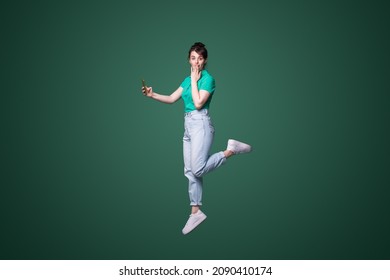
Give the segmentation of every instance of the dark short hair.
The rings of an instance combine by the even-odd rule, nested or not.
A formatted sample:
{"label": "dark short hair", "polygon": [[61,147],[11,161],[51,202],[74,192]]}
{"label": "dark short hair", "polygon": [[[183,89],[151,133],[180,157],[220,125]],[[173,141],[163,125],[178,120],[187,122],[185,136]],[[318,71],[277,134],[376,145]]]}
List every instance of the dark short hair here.
{"label": "dark short hair", "polygon": [[208,56],[208,54],[207,49],[206,49],[204,44],[200,42],[195,42],[191,47],[188,54],[188,58],[189,60],[192,51],[194,51],[200,55],[206,60]]}

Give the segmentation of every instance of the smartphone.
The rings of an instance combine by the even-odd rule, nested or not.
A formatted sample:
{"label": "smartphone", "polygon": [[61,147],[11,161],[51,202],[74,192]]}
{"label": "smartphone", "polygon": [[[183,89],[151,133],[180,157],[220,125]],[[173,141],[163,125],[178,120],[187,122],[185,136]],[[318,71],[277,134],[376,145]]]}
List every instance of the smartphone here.
{"label": "smartphone", "polygon": [[146,83],[144,79],[142,79],[142,85],[145,90],[146,93],[147,88]]}

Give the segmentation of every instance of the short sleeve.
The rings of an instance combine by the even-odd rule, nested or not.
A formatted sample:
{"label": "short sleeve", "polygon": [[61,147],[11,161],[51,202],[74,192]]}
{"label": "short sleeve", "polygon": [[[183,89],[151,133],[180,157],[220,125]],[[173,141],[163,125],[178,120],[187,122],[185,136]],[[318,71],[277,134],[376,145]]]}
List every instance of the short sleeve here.
{"label": "short sleeve", "polygon": [[203,79],[202,80],[199,89],[200,90],[205,90],[209,92],[211,94],[213,94],[215,90],[215,79],[211,76],[207,76]]}

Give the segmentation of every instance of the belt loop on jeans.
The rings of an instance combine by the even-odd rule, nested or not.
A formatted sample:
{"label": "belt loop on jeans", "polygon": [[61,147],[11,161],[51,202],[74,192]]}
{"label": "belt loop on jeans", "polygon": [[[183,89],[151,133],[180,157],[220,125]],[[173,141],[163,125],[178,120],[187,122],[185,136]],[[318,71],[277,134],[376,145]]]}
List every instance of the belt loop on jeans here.
{"label": "belt loop on jeans", "polygon": [[186,112],[184,113],[185,117],[190,116],[197,114],[202,114],[207,115],[208,113],[208,109],[203,109],[199,110],[196,110],[188,112]]}

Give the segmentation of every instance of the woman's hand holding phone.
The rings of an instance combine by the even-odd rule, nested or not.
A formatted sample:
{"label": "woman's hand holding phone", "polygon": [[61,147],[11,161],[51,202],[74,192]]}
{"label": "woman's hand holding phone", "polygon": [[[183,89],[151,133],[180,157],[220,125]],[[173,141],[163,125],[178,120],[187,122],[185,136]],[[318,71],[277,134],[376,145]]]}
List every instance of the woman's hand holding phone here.
{"label": "woman's hand holding phone", "polygon": [[146,81],[142,80],[142,92],[144,96],[151,97],[152,95],[152,87],[147,87],[145,82]]}

